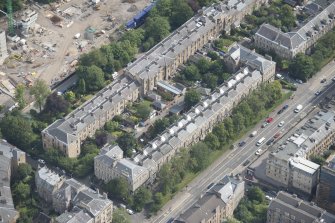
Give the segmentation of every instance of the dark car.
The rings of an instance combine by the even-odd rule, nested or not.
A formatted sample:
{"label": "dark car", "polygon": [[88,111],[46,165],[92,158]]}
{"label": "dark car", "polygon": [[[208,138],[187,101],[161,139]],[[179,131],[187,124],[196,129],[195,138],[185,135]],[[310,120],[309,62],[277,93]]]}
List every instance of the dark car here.
{"label": "dark car", "polygon": [[209,189],[215,184],[213,183],[212,183],[208,185],[207,188],[208,189]]}
{"label": "dark car", "polygon": [[243,166],[247,166],[250,162],[250,160],[246,160],[243,164]]}
{"label": "dark car", "polygon": [[282,107],[284,108],[282,109],[286,110],[289,106],[290,105],[286,105]]}
{"label": "dark car", "polygon": [[325,77],[324,79],[321,80],[321,83],[325,83],[326,81]]}
{"label": "dark car", "polygon": [[268,140],[266,144],[267,145],[271,145],[274,141],[273,137],[272,139]]}
{"label": "dark car", "polygon": [[241,147],[245,145],[247,143],[244,141],[242,141],[237,144]]}
{"label": "dark car", "polygon": [[285,109],[280,109],[277,113],[278,115],[282,113],[284,110]]}

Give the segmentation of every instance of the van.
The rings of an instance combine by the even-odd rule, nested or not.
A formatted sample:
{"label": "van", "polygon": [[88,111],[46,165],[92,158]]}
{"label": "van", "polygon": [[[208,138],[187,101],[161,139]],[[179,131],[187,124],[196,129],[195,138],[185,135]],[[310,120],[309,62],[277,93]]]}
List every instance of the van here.
{"label": "van", "polygon": [[250,135],[250,137],[252,137],[256,136],[257,132],[258,131],[253,131]]}
{"label": "van", "polygon": [[300,104],[299,104],[294,111],[296,113],[300,112],[302,110],[303,106]]}
{"label": "van", "polygon": [[262,145],[265,140],[265,137],[263,137],[260,139],[259,140],[256,144],[256,146],[258,146]]}

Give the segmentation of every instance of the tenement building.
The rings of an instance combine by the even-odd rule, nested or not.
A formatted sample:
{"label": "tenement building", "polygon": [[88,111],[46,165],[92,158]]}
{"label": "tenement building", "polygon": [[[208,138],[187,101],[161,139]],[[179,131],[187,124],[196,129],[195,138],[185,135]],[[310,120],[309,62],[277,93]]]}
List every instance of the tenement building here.
{"label": "tenement building", "polygon": [[80,154],[80,144],[88,137],[92,137],[98,129],[102,128],[106,122],[112,119],[116,115],[121,114],[128,103],[137,100],[138,96],[138,85],[133,81],[126,77],[124,77],[110,84],[95,95],[92,99],[88,101],[64,118],[56,121],[42,131],[43,148],[57,148],[63,152],[67,156],[71,158],[76,157]]}
{"label": "tenement building", "polygon": [[285,192],[280,191],[274,199],[270,203],[267,214],[267,223],[296,223],[300,222],[307,223],[335,223],[335,216],[329,213],[312,202],[307,202],[297,197],[296,195],[292,195]]}
{"label": "tenement building", "polygon": [[4,30],[0,29],[0,65],[2,65],[4,61],[8,56],[7,47],[6,39],[6,35]]}
{"label": "tenement building", "polygon": [[16,171],[19,165],[26,162],[25,153],[8,143],[4,140],[1,140],[0,143],[0,202],[0,222],[11,223],[15,223],[19,217],[19,212],[15,209],[12,197],[10,185],[10,181],[12,173]]}
{"label": "tenement building", "polygon": [[175,223],[221,223],[225,219],[233,216],[233,213],[239,202],[243,197],[245,188],[244,181],[238,177],[225,176],[220,182],[215,185],[193,205],[179,216],[176,220],[172,221]]}
{"label": "tenement building", "polygon": [[276,182],[277,182],[288,188],[294,189],[307,194],[311,194],[313,189],[315,189],[317,184],[320,170],[319,165],[307,160],[311,155],[322,154],[333,142],[335,138],[335,125],[334,117],[335,113],[332,109],[327,111],[319,111],[314,117],[310,119],[300,128],[294,131],[289,137],[285,137],[278,141],[274,146],[276,149],[272,152],[269,155],[266,166],[266,175]]}
{"label": "tenement building", "polygon": [[334,27],[335,21],[335,2],[333,2],[324,8],[323,9],[320,5],[317,9],[321,8],[321,10],[315,12],[316,14],[312,19],[305,24],[300,27],[296,30],[290,32],[284,33],[279,29],[269,24],[263,24],[256,33],[254,37],[255,43],[257,47],[267,51],[274,51],[278,55],[283,58],[290,59],[294,57],[299,53],[304,53],[311,47],[316,43],[316,41],[328,32]]}
{"label": "tenement building", "polygon": [[[168,162],[181,148],[187,147],[203,139],[212,129],[216,124],[224,120],[230,113],[233,107],[239,103],[242,98],[243,98],[265,81],[268,81],[274,78],[275,70],[275,63],[266,59],[254,52],[239,45],[234,45],[229,52],[231,59],[239,69],[232,78],[218,88],[209,96],[196,105],[180,119],[151,141],[144,147],[142,152],[138,153],[131,161],[122,157],[120,152],[113,151],[109,151],[110,155],[100,155],[95,159],[95,172],[98,179],[109,180],[115,177],[120,171],[119,165],[114,165],[126,160],[122,163],[128,166],[128,169],[141,169],[131,166],[135,164],[138,166],[143,167],[149,171],[149,175],[146,171],[136,172],[141,174],[138,182],[153,181],[158,171],[164,163]],[[118,174],[117,176],[125,177],[129,183],[134,181],[129,181],[128,174]],[[135,185],[130,188],[137,188],[139,184]],[[102,150],[102,154],[106,152]]]}
{"label": "tenement building", "polygon": [[196,15],[142,56],[127,67],[125,71],[127,77],[124,77],[115,81],[103,89],[93,98],[64,118],[56,121],[42,131],[43,146],[45,149],[53,147],[60,149],[67,157],[77,157],[80,153],[80,144],[88,137],[94,135],[95,131],[103,126],[105,122],[111,119],[116,115],[121,113],[129,102],[136,101],[140,94],[142,96],[155,87],[160,80],[168,80],[175,72],[178,66],[187,61],[189,57],[211,40],[216,39],[222,30],[229,31],[232,25],[237,26],[246,14],[250,14],[254,8],[258,7],[262,4],[266,4],[268,0],[230,0],[224,3],[218,3],[202,10],[201,13]]}
{"label": "tenement building", "polygon": [[318,187],[317,188],[316,199],[317,205],[333,213],[335,213],[335,158],[333,158],[329,163],[321,168]]}
{"label": "tenement building", "polygon": [[[49,185],[44,181],[40,180],[36,180],[37,192],[43,196],[41,197],[49,203],[51,198],[52,206],[57,213],[61,213],[61,215],[56,218],[56,223],[70,223],[74,222],[87,223],[111,223],[112,219],[113,205],[112,201],[108,199],[106,193],[99,194],[99,191],[95,191],[91,189],[72,178],[68,179],[62,178],[56,173],[51,171],[45,167],[38,170],[36,174],[44,179],[49,179]],[[46,191],[50,191],[50,195],[46,195]]]}

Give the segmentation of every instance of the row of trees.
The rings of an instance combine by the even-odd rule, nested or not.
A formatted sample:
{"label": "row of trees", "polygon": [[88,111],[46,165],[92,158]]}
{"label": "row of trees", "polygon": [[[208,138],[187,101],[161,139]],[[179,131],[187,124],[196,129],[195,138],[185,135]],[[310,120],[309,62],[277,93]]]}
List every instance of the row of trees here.
{"label": "row of trees", "polygon": [[324,37],[320,39],[312,49],[311,55],[306,55],[301,53],[297,54],[297,55],[289,65],[289,72],[292,77],[297,78],[301,80],[306,81],[310,78],[326,64],[330,60],[334,58],[335,42],[335,30],[331,30],[333,31],[328,32]]}
{"label": "row of trees", "polygon": [[255,223],[261,223],[266,222],[267,216],[268,202],[266,201],[264,192],[258,187],[252,187],[247,191],[246,195],[240,202],[237,208],[234,212],[234,215],[236,219],[242,222]]}

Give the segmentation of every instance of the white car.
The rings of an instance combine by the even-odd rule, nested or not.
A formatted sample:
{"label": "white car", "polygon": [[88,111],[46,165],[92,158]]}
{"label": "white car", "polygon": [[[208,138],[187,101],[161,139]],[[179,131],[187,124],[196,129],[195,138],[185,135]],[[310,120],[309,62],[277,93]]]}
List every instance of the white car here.
{"label": "white car", "polygon": [[278,127],[282,127],[283,126],[285,122],[283,121],[281,121],[278,125]]}
{"label": "white car", "polygon": [[126,212],[127,210],[128,214],[133,215],[134,213],[135,212],[130,209],[126,209]]}
{"label": "white car", "polygon": [[255,153],[256,155],[260,155],[260,154],[262,151],[262,149],[258,149]]}
{"label": "white car", "polygon": [[273,198],[268,195],[266,195],[265,198],[270,201],[273,199]]}

